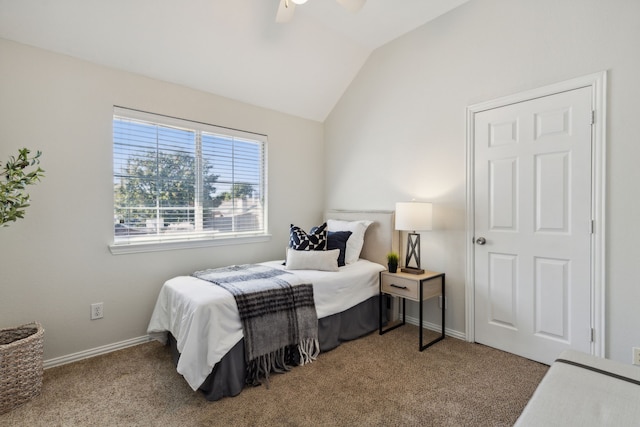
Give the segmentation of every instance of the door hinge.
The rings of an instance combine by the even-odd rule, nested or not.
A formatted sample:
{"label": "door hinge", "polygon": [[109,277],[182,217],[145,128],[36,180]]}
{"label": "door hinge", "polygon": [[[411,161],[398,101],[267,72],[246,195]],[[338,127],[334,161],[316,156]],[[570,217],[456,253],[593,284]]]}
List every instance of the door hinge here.
{"label": "door hinge", "polygon": [[590,342],[595,342],[595,330],[596,329],[592,328],[590,330]]}
{"label": "door hinge", "polygon": [[594,110],[592,110],[591,113],[591,123],[589,124],[595,124],[596,115],[596,111]]}
{"label": "door hinge", "polygon": [[593,234],[595,233],[595,220],[591,220],[590,227],[590,233]]}

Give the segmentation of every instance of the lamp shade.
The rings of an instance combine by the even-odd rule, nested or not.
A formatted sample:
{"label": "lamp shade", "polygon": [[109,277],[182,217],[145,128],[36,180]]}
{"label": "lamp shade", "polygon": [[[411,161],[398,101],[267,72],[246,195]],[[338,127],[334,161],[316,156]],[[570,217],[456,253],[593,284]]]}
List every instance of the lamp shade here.
{"label": "lamp shade", "polygon": [[432,230],[432,204],[423,202],[396,202],[395,217],[395,226],[396,230],[415,231],[427,231]]}

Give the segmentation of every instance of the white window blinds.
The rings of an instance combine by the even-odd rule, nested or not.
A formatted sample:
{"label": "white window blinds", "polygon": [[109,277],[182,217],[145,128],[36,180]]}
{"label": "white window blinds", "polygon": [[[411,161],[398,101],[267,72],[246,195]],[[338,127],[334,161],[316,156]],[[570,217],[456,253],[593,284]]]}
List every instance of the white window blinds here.
{"label": "white window blinds", "polygon": [[204,239],[266,234],[265,162],[266,136],[159,115],[115,107],[113,121],[114,244],[173,241],[177,239]]}

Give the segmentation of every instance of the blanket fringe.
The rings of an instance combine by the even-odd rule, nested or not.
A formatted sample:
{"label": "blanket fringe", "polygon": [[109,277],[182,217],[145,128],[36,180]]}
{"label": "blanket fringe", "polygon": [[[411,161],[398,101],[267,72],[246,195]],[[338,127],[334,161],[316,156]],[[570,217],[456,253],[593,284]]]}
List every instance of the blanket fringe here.
{"label": "blanket fringe", "polygon": [[247,363],[247,371],[246,384],[254,386],[262,385],[261,380],[264,380],[268,389],[269,383],[269,373],[283,373],[289,371],[294,364],[292,358],[292,346],[282,348],[275,351],[258,357],[252,360]]}
{"label": "blanket fringe", "polygon": [[320,348],[318,339],[309,338],[301,341],[298,346],[299,353],[300,357],[300,365],[304,365],[313,361],[316,360],[320,352]]}
{"label": "blanket fringe", "polygon": [[[261,356],[247,363],[246,380],[246,385],[257,386],[262,384],[261,380],[264,380],[266,387],[269,388],[269,377],[270,373],[284,373],[290,371],[293,365],[304,365],[316,360],[320,352],[319,340],[310,338],[301,341],[297,346],[289,346]],[[297,356],[299,356],[299,360],[295,360],[296,353],[292,353],[297,349]]]}

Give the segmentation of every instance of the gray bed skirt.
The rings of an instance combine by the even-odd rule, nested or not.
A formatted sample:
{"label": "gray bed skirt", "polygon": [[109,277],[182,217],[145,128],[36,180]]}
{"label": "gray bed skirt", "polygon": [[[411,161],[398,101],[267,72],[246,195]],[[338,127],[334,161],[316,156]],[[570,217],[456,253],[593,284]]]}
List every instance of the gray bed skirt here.
{"label": "gray bed skirt", "polygon": [[[375,296],[345,311],[318,320],[319,330],[318,329],[321,353],[335,348],[343,342],[354,340],[379,329],[379,296]],[[214,367],[211,373],[199,388],[209,402],[218,400],[224,397],[235,396],[239,394],[245,386],[244,340],[240,340]],[[178,351],[175,338],[170,334],[168,342],[171,348],[174,364],[177,364],[180,355]]]}

